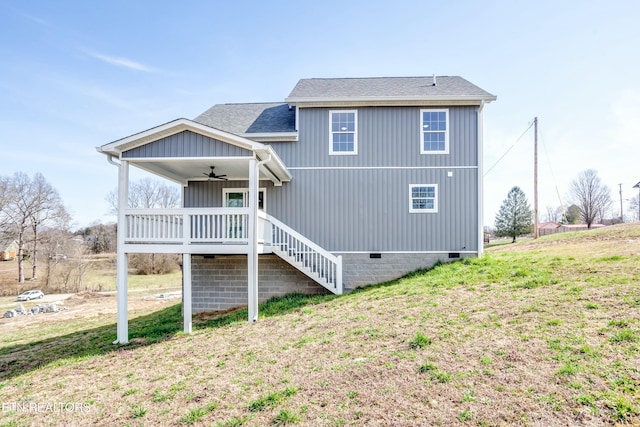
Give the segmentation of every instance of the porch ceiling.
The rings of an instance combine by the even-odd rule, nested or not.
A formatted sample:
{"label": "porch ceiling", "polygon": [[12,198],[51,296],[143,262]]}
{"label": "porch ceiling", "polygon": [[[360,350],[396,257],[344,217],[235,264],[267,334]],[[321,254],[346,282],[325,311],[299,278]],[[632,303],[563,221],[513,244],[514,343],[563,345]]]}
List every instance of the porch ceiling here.
{"label": "porch ceiling", "polygon": [[[213,157],[211,158],[183,158],[177,159],[173,158],[163,159],[127,159],[131,165],[147,171],[156,175],[172,180],[181,184],[185,184],[189,181],[206,181],[210,178],[206,177],[211,171],[211,166],[215,167],[214,171],[216,175],[227,175],[226,178],[231,181],[236,180],[248,181],[249,171],[249,163],[250,157],[243,158]],[[273,173],[269,173],[268,163],[260,167],[260,180],[274,180],[274,176],[278,179],[273,183],[279,185],[282,181]]]}

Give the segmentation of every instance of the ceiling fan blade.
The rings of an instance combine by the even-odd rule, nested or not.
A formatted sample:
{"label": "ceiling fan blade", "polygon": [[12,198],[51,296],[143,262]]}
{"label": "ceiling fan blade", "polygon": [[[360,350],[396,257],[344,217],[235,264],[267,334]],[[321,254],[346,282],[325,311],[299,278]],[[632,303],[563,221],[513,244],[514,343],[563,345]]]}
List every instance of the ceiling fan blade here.
{"label": "ceiling fan blade", "polygon": [[214,166],[210,166],[211,172],[209,173],[203,173],[203,175],[207,176],[209,180],[222,180],[226,181],[229,179],[225,178],[228,176],[225,174],[219,175],[215,174],[214,169],[215,168]]}

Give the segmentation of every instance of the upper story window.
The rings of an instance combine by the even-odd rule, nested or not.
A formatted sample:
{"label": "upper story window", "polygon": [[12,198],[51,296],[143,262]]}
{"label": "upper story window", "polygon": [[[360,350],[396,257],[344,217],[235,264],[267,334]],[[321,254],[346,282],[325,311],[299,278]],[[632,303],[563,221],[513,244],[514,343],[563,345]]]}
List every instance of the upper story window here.
{"label": "upper story window", "polygon": [[421,119],[421,146],[420,150],[421,154],[449,154],[449,126],[448,109],[420,109]]}
{"label": "upper story window", "polygon": [[357,154],[357,110],[334,110],[329,112],[330,116],[330,146],[329,153],[332,155],[350,155]]}
{"label": "upper story window", "polygon": [[437,194],[437,184],[411,184],[409,191],[409,213],[435,213],[438,211]]}

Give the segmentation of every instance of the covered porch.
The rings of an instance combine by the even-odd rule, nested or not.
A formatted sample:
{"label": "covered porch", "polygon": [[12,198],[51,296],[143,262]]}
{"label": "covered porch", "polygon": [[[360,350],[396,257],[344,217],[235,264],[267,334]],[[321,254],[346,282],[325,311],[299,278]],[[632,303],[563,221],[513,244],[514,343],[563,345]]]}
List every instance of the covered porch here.
{"label": "covered porch", "polygon": [[[281,186],[293,178],[272,147],[185,119],[179,119],[97,148],[99,152],[105,154],[109,162],[118,168],[117,292],[117,338],[114,344],[128,344],[128,253],[177,253],[183,256],[183,297],[184,331],[190,333],[192,329],[191,258],[192,254],[245,254],[247,258],[249,323],[258,319],[258,254],[273,252],[274,222],[267,220],[266,214],[258,215],[258,196],[260,180],[269,180],[276,186]],[[189,182],[216,179],[248,182],[246,207],[184,208],[184,199],[179,209],[130,209],[128,205],[129,173],[131,165],[186,187]],[[277,243],[282,248],[289,250],[289,244]],[[276,235],[285,236],[279,230]]]}

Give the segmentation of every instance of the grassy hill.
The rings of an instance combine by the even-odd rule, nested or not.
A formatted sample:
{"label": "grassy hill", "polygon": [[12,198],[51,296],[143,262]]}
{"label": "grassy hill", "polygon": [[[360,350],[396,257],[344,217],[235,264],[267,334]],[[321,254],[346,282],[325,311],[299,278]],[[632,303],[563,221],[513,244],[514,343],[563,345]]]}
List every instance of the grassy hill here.
{"label": "grassy hill", "polygon": [[[130,321],[132,344],[118,348],[110,344],[116,335],[112,317],[18,331],[0,323],[0,426],[63,425],[208,425],[218,426],[291,425],[564,425],[591,425],[640,424],[640,224],[560,235],[489,249],[485,257],[448,264],[343,296],[286,297],[260,305],[261,321],[252,325],[246,323],[246,311],[241,310],[216,317],[198,318],[193,335],[182,335],[179,304],[156,312],[144,312]],[[27,403],[59,407],[23,410]]]}

